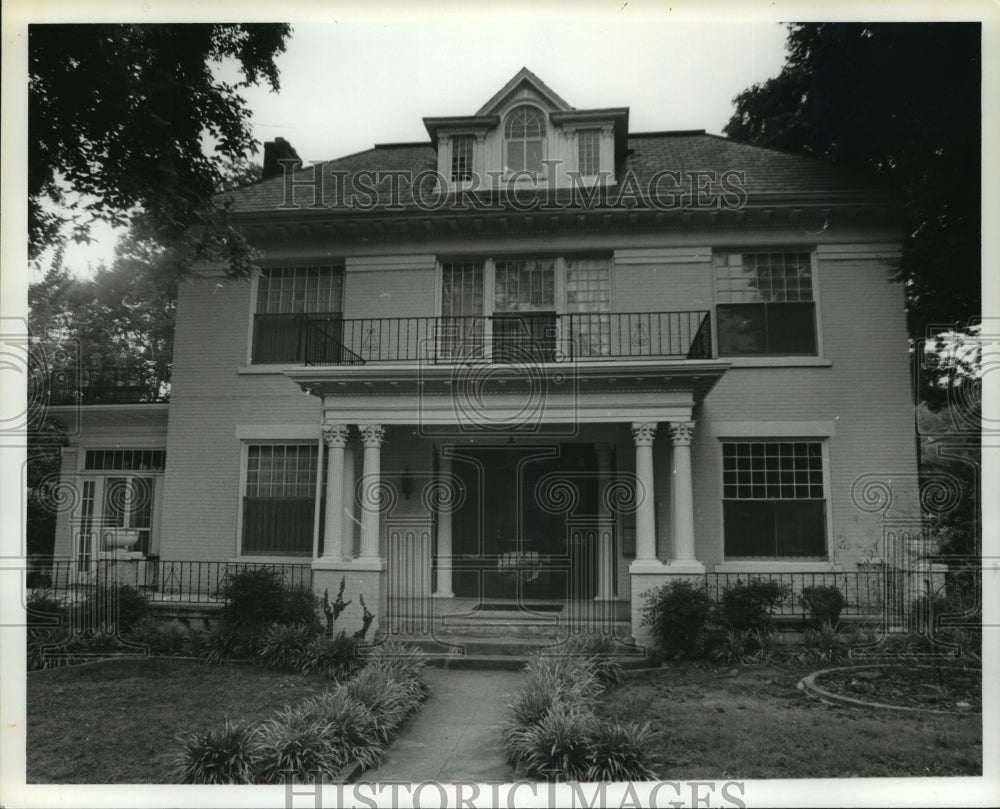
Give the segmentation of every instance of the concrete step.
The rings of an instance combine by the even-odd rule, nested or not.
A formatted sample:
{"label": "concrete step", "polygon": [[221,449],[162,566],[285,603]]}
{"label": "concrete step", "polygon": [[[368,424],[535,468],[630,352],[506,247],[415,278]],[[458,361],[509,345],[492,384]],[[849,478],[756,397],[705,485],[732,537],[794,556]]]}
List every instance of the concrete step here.
{"label": "concrete step", "polygon": [[[432,636],[391,636],[391,640],[417,646],[427,654],[428,663],[435,666],[450,668],[502,669],[517,670],[523,667],[533,653],[548,649],[555,655],[559,653],[559,639],[550,637],[522,638],[486,638],[479,636],[464,636],[458,635],[433,637]],[[635,667],[645,664],[645,657],[642,650],[623,642],[614,656],[624,668]]]}

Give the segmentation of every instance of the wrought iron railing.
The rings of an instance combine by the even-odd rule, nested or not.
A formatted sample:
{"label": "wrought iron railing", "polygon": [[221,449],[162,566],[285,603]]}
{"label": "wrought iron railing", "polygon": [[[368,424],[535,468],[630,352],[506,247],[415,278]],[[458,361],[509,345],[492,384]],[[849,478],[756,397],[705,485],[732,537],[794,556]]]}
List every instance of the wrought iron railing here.
{"label": "wrought iron railing", "polygon": [[96,587],[129,585],[146,594],[149,601],[168,601],[202,603],[222,602],[221,592],[227,576],[249,569],[269,568],[278,571],[287,584],[312,586],[312,571],[309,563],[253,563],[214,561],[174,561],[155,559],[124,559],[96,559],[82,563],[78,560],[54,560],[38,567],[30,574],[28,585],[34,589],[47,589],[74,600],[84,597]]}
{"label": "wrought iron railing", "polygon": [[169,398],[169,388],[146,369],[129,365],[113,366],[96,367],[68,367],[49,370],[46,380],[47,388],[45,393],[47,403],[53,405],[88,404],[125,404],[163,402]]}
{"label": "wrought iron railing", "polygon": [[841,614],[846,617],[859,617],[874,618],[898,613],[906,606],[897,602],[899,590],[898,581],[908,572],[874,564],[864,569],[836,572],[772,572],[704,573],[707,592],[712,599],[718,602],[726,590],[739,582],[746,583],[753,581],[773,581],[786,588],[787,595],[782,602],[775,606],[773,614],[780,617],[807,617],[808,612],[800,597],[804,588],[819,586],[835,586],[844,598],[845,605]]}
{"label": "wrought iron railing", "polygon": [[300,316],[296,338],[286,333],[285,342],[296,346],[294,361],[312,365],[337,365],[388,362],[418,362],[445,363],[480,361],[501,363],[583,361],[622,358],[709,359],[713,356],[710,313],[706,311],[668,312],[600,313],[557,314],[553,312],[506,313],[485,317],[411,317],[405,318],[319,319]]}

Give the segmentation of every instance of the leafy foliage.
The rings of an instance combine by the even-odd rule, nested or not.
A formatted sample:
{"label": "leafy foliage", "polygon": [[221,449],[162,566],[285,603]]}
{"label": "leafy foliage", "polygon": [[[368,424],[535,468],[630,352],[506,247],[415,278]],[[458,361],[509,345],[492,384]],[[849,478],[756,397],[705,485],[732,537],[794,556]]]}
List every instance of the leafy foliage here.
{"label": "leafy foliage", "polygon": [[896,275],[905,285],[911,336],[921,338],[934,324],[966,324],[981,313],[980,283],[981,25],[973,23],[917,24],[907,23],[808,23],[788,25],[787,60],[779,76],[745,90],[735,100],[736,110],[723,132],[735,140],[819,157],[837,165],[875,172],[896,188],[902,206],[904,253]]}
{"label": "leafy foliage", "polygon": [[144,594],[132,585],[120,584],[108,584],[92,588],[84,600],[73,607],[77,615],[77,625],[94,629],[112,631],[120,635],[128,634],[148,612],[148,601]]}
{"label": "leafy foliage", "polygon": [[358,641],[342,632],[332,638],[322,637],[315,637],[302,652],[298,670],[304,674],[316,674],[332,680],[337,680],[353,672],[365,662],[358,656]]}
{"label": "leafy foliage", "polygon": [[181,749],[175,759],[174,770],[179,782],[186,784],[251,784],[254,764],[253,746],[254,740],[254,731],[253,727],[226,721],[223,730],[192,734],[181,740]]}
{"label": "leafy foliage", "polygon": [[306,652],[316,635],[315,630],[304,624],[275,624],[268,627],[261,637],[258,649],[258,654],[265,667],[277,670],[290,671],[301,671]]}
{"label": "leafy foliage", "polygon": [[838,624],[840,615],[846,603],[843,595],[837,587],[829,585],[803,587],[799,598],[802,605],[808,610],[811,620],[818,624],[828,623],[834,625]]}
{"label": "leafy foliage", "polygon": [[661,652],[675,656],[692,656],[696,654],[702,639],[703,631],[712,606],[712,601],[704,587],[686,580],[678,579],[667,583],[644,595],[646,599],[643,610],[642,626],[650,626],[654,641]]}
{"label": "leafy foliage", "polygon": [[339,745],[328,721],[310,710],[308,705],[283,708],[275,718],[262,722],[258,732],[254,778],[255,783],[284,783],[286,778],[290,776],[301,782],[306,782],[319,775],[333,778],[346,761],[343,748]]}
{"label": "leafy foliage", "polygon": [[310,588],[300,585],[290,585],[285,582],[280,571],[271,567],[242,568],[227,576],[221,589],[225,601],[223,619],[230,624],[260,631],[267,623],[292,624],[302,623],[310,626],[318,626],[315,597]]}
{"label": "leafy foliage", "polygon": [[[30,26],[29,34],[29,254],[34,260],[47,245],[57,243],[68,225],[74,238],[86,240],[93,218],[119,225],[141,221],[153,238],[167,245],[194,226],[208,225],[224,213],[213,200],[226,160],[245,158],[256,150],[250,123],[251,114],[240,91],[264,81],[275,91],[279,86],[276,58],[283,51],[291,29],[286,24],[114,24]],[[212,69],[228,60],[234,61],[240,74],[236,81],[222,80]],[[222,251],[232,246],[221,239]],[[242,270],[234,262],[230,271]]]}
{"label": "leafy foliage", "polygon": [[730,629],[740,631],[770,631],[772,624],[772,610],[790,596],[790,589],[776,581],[753,579],[746,582],[738,580],[724,590],[719,603],[719,614],[724,625]]}
{"label": "leafy foliage", "polygon": [[623,723],[617,722],[600,722],[591,734],[589,763],[584,780],[619,782],[656,780],[656,774],[653,768],[654,754],[660,742],[659,736],[648,723]]}
{"label": "leafy foliage", "polygon": [[[602,669],[595,656],[547,656],[540,653],[533,656],[526,668],[524,685],[511,705],[511,717],[504,726],[503,741],[507,759],[519,773],[531,778],[550,780],[635,780],[655,777],[653,771],[652,752],[657,747],[655,735],[648,726],[610,720],[601,713],[602,697],[606,689],[597,673]],[[603,647],[603,639],[591,638],[576,642],[581,646]]]}

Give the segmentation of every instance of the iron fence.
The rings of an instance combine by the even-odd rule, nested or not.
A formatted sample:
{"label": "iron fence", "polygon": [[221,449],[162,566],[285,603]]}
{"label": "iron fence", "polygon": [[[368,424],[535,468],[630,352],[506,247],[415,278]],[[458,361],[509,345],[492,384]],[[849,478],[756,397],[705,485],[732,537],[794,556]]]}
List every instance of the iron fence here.
{"label": "iron fence", "polygon": [[222,601],[222,589],[228,577],[244,570],[269,569],[277,571],[288,585],[312,586],[312,571],[309,563],[226,562],[222,561],[175,561],[155,559],[122,559],[94,560],[82,563],[75,560],[54,560],[29,572],[28,588],[50,590],[70,600],[82,599],[95,589],[119,585],[129,585],[144,593],[150,601],[173,601],[191,603],[213,603]]}

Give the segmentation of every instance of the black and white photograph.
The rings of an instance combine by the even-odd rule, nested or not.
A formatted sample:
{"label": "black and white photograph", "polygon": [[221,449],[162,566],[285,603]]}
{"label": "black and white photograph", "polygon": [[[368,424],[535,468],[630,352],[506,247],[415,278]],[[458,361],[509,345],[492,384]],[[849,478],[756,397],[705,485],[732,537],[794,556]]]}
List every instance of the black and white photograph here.
{"label": "black and white photograph", "polygon": [[0,806],[523,807],[994,806],[999,805],[997,484],[1000,317],[996,303],[1000,11],[989,2],[868,4],[592,2],[557,4],[125,2],[46,4],[3,4],[2,263],[0,267],[0,681]]}

